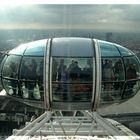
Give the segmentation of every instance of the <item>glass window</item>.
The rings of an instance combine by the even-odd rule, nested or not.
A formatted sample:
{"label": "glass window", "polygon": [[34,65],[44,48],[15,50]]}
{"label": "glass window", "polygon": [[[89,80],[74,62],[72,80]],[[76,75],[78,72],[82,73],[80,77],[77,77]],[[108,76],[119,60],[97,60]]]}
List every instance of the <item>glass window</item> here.
{"label": "glass window", "polygon": [[2,76],[6,77],[15,78],[17,79],[18,78],[18,74],[19,68],[21,57],[19,56],[9,55],[11,56],[8,56],[3,66]]}
{"label": "glass window", "polygon": [[107,56],[114,56],[112,57],[116,56],[120,56],[120,54],[117,48],[111,43],[104,41],[98,40],[99,45],[101,50],[101,55],[102,57]]}
{"label": "glass window", "polygon": [[126,84],[124,93],[122,97],[122,99],[128,99],[135,95],[139,90],[140,88],[140,81],[132,80],[134,81],[127,81]]}
{"label": "glass window", "polygon": [[15,80],[9,80],[3,79],[3,84],[5,89],[8,94],[9,95],[14,96],[18,96],[19,94],[18,86],[18,82]]}
{"label": "glass window", "polygon": [[41,86],[43,86],[39,83],[37,83],[29,81],[22,81],[20,85],[22,96],[23,98],[33,100],[43,100],[44,96],[43,93],[43,89],[41,89]]}
{"label": "glass window", "polygon": [[10,51],[9,54],[23,55],[24,52],[27,47],[27,46],[28,45],[24,44],[22,45],[21,45]]}
{"label": "glass window", "polygon": [[79,83],[81,84],[77,83],[73,84],[68,83],[70,84],[65,83],[65,84],[57,82],[55,82],[57,83],[53,82],[52,89],[53,97],[53,101],[58,101],[69,102],[67,101],[74,102],[72,101],[77,102],[91,102],[92,94],[92,84],[82,83],[84,84]]}
{"label": "glass window", "polygon": [[5,56],[2,56],[0,66],[0,77],[2,73],[2,69],[3,65],[5,62],[7,58],[7,55],[3,55]]}
{"label": "glass window", "polygon": [[121,58],[104,58],[100,59],[102,60],[102,81],[121,81],[125,79],[125,75],[124,66]]}
{"label": "glass window", "polygon": [[102,82],[101,91],[101,101],[102,103],[108,101],[110,101],[117,102],[121,100],[122,95],[124,87],[124,82],[119,82],[115,81],[113,82]]}
{"label": "glass window", "polygon": [[20,75],[19,74],[20,82],[20,88],[23,95],[21,96],[24,98],[34,100],[43,100],[44,98],[44,91],[43,78],[44,62],[44,57],[23,57],[21,64]]}
{"label": "glass window", "polygon": [[44,56],[44,54],[46,46],[47,40],[39,40],[41,41],[37,41],[30,43],[28,43],[27,46],[28,46],[24,54],[24,55],[37,56]]}
{"label": "glass window", "polygon": [[126,78],[127,80],[136,79],[140,78],[140,65],[136,57],[125,57],[124,59],[126,70]]}
{"label": "glass window", "polygon": [[[54,40],[53,38],[52,45],[52,56],[59,56],[74,57],[76,56],[77,57],[81,56],[84,57],[86,56],[93,57],[94,54],[93,49],[93,44],[91,39],[84,39],[78,38],[80,39],[68,38],[58,38],[60,39],[55,38]],[[80,50],[80,54],[79,52]]]}
{"label": "glass window", "polygon": [[21,64],[20,75],[20,79],[28,80],[31,81],[31,80],[35,81],[39,81],[43,82],[43,76],[44,62],[44,58],[42,57],[23,57]]}
{"label": "glass window", "polygon": [[28,81],[21,81],[19,82],[15,80],[11,80],[3,79],[3,81],[4,87],[8,95],[26,99],[35,100],[43,100],[44,98],[44,90],[43,83],[39,83],[41,82],[37,83]]}
{"label": "glass window", "polygon": [[66,73],[66,78],[67,82],[90,82],[88,81],[92,82],[92,77],[93,77],[92,73],[93,69],[93,59],[91,58],[53,58],[52,65],[52,80],[54,81],[58,80],[59,81],[63,80],[64,76],[63,78],[63,73]]}
{"label": "glass window", "polygon": [[102,60],[102,83],[101,88],[102,86],[101,91],[101,101],[103,102],[107,101],[111,101],[115,102],[119,100],[120,98],[121,100],[121,97],[124,87],[125,74],[124,67],[123,63],[121,58],[104,58],[100,59]]}
{"label": "glass window", "polygon": [[129,56],[134,54],[131,52],[131,51],[124,47],[120,45],[116,44],[115,43],[115,47],[116,45],[119,50],[122,56]]}
{"label": "glass window", "polygon": [[43,100],[44,98],[44,90],[43,83],[37,82],[28,81],[20,80],[19,85],[19,90],[18,94],[20,97],[21,99],[21,97],[25,99],[36,100]]}
{"label": "glass window", "polygon": [[53,58],[52,65],[52,91],[53,101],[81,101],[91,101],[92,92],[93,76],[93,58]]}

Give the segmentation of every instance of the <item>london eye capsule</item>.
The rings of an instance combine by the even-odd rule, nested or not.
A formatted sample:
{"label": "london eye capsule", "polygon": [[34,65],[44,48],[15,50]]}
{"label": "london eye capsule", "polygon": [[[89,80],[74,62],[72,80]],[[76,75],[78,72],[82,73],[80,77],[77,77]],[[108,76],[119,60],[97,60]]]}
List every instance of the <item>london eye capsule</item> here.
{"label": "london eye capsule", "polygon": [[126,48],[120,45],[114,43],[98,40],[97,39],[64,37],[62,38],[56,38],[41,40],[23,44],[8,52],[5,56],[2,62],[1,67],[1,77],[2,85],[6,92],[8,96],[24,103],[34,106],[47,109],[48,110],[52,109],[57,110],[96,110],[99,104],[102,106],[117,103],[123,102],[133,97],[139,91],[140,87],[140,63],[138,59],[134,53]]}

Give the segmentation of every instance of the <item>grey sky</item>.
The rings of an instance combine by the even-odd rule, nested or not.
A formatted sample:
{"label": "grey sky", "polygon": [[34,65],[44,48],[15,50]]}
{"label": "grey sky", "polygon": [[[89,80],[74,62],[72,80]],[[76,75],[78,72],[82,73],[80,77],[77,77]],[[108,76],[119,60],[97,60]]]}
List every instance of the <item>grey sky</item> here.
{"label": "grey sky", "polygon": [[59,5],[61,4],[53,5],[41,4],[39,5],[23,5],[9,6],[5,5],[5,6],[0,5],[0,29],[54,29],[61,29],[65,28],[70,29],[84,29],[103,30],[107,30],[136,32],[140,32],[140,5],[135,4],[127,5],[113,5],[109,4],[101,5],[92,4],[88,5]]}

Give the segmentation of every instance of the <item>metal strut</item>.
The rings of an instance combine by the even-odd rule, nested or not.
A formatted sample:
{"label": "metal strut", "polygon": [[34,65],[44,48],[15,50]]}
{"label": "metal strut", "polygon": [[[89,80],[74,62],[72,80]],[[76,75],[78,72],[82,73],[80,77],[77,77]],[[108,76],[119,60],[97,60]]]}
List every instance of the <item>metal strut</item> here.
{"label": "metal strut", "polygon": [[[65,113],[62,111],[55,111],[53,112],[47,111],[35,120],[33,122],[29,122],[23,129],[14,131],[12,136],[6,139],[9,140],[28,140],[26,139],[35,140],[51,140],[58,139],[56,140],[65,139],[92,140],[100,138],[113,139],[117,139],[116,136],[119,136],[118,139],[120,140],[120,136],[129,136],[128,135],[128,129],[121,127],[121,124],[117,123],[116,122],[109,119],[102,118],[97,112],[81,111],[69,112]],[[129,137],[130,140],[135,138],[139,139],[139,137],[131,131],[129,131],[129,135],[131,135],[131,137]],[[126,139],[123,137],[124,140]]]}

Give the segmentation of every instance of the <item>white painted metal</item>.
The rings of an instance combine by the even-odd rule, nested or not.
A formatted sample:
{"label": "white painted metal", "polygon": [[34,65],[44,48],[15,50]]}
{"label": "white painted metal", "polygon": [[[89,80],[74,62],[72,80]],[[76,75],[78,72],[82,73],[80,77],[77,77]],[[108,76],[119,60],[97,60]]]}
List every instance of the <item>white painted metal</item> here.
{"label": "white painted metal", "polygon": [[49,86],[50,86],[49,82],[50,82],[49,78],[50,66],[49,68],[50,60],[50,48],[51,40],[49,39],[47,43],[46,49],[45,54],[46,52],[44,59],[44,83],[45,83],[44,87],[44,91],[45,95],[44,93],[45,108],[50,109],[50,101],[49,98],[50,100],[49,90]]}
{"label": "white painted metal", "polygon": [[95,69],[96,67],[95,72],[96,80],[95,84],[96,86],[95,91],[94,102],[92,110],[94,110],[94,112],[97,108],[99,104],[100,95],[101,91],[101,76],[102,78],[101,72],[102,74],[101,69],[101,57],[100,48],[96,39],[94,39],[95,47]]}
{"label": "white painted metal", "polygon": [[[60,112],[59,116],[57,112],[45,112],[43,115],[33,122],[29,123],[24,129],[18,130],[14,130],[17,132],[12,136],[7,139],[8,140],[25,140],[29,139],[34,140],[55,140],[55,139],[59,140],[66,139],[89,140],[106,139],[119,139],[123,136],[123,140],[128,140],[128,138],[131,140],[135,140],[140,138],[135,134],[134,133],[123,126],[115,121],[113,121],[109,119],[105,119],[103,118],[96,112],[82,111],[80,116],[76,115],[78,113],[73,111],[73,115],[69,116],[62,116],[64,115]],[[126,136],[128,137],[124,137],[124,136]]]}
{"label": "white painted metal", "polygon": [[50,81],[49,80],[50,86],[50,100],[52,103],[52,57],[50,57],[50,73],[49,77]]}

